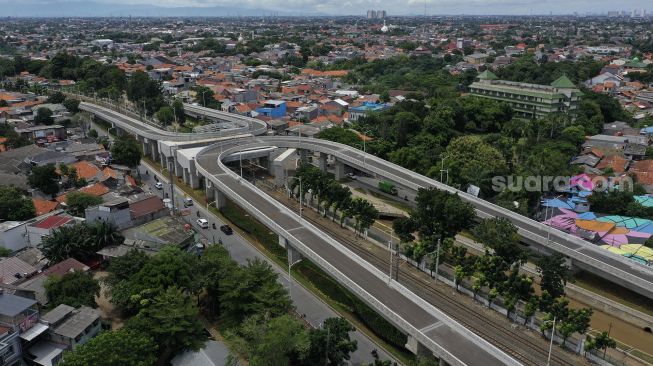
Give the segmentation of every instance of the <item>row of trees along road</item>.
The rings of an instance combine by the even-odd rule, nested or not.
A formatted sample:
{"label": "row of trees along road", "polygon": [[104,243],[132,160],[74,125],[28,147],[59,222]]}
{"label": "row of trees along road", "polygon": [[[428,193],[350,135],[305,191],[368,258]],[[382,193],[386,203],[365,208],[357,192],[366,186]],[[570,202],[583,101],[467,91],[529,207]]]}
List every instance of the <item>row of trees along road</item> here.
{"label": "row of trees along road", "polygon": [[289,187],[292,192],[297,191],[296,196],[300,196],[300,201],[305,202],[305,196],[308,191],[313,192],[310,196],[311,204],[316,200],[318,212],[322,211],[325,218],[329,210],[332,210],[334,221],[338,210],[340,213],[340,225],[342,226],[346,218],[352,218],[356,221],[354,227],[357,234],[361,234],[373,224],[378,215],[378,210],[368,201],[359,197],[352,198],[352,194],[349,188],[337,182],[331,174],[322,171],[318,168],[308,163],[302,163],[298,168],[292,181]]}
{"label": "row of trees along road", "polygon": [[[592,313],[592,308],[570,309],[568,300],[564,298],[566,282],[571,278],[564,257],[559,254],[539,258],[536,263],[541,278],[540,282],[541,296],[535,295],[534,278],[520,272],[520,268],[528,258],[526,251],[519,243],[520,238],[516,227],[505,218],[486,218],[473,228],[474,212],[470,205],[461,201],[457,195],[433,189],[420,189],[416,199],[417,207],[408,218],[394,220],[394,230],[402,241],[402,249],[406,255],[417,261],[421,261],[426,256],[435,257],[437,249],[435,242],[442,239],[440,257],[454,267],[454,282],[457,290],[463,280],[470,280],[475,299],[481,289],[486,289],[490,306],[500,296],[509,318],[521,301],[522,305],[522,314],[526,322],[539,311],[543,313],[542,332],[549,330],[555,317],[557,331],[565,343],[568,337],[575,333],[583,335],[588,331]],[[463,229],[469,229],[476,240],[484,245],[486,251],[483,256],[468,255],[466,247],[454,244],[454,236]],[[610,347],[613,343],[600,339],[590,344],[591,349]]]}
{"label": "row of trees along road", "polygon": [[111,262],[105,282],[112,302],[127,320],[124,327],[117,331],[103,333],[75,350],[64,354],[63,366],[94,364],[102,366],[165,364],[174,355],[187,350],[197,350],[205,343],[206,337],[199,312],[219,322],[221,331],[234,351],[247,359],[250,365],[339,365],[350,358],[349,354],[357,349],[357,342],[350,339],[349,334],[355,329],[342,318],[328,318],[320,329],[308,329],[303,321],[293,315],[290,298],[287,291],[277,280],[277,275],[267,263],[257,260],[241,266],[232,260],[224,248],[218,245],[207,248],[199,257],[172,246],[166,247],[152,258],[139,251],[133,250]]}

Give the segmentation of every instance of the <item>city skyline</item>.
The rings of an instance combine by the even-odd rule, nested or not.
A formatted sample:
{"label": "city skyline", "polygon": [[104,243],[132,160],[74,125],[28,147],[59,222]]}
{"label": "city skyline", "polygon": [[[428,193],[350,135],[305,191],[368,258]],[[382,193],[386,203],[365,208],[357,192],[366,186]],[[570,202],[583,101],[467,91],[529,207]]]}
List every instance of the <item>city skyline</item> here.
{"label": "city skyline", "polygon": [[580,14],[606,14],[612,11],[626,12],[646,10],[647,15],[653,12],[649,2],[641,0],[625,0],[617,4],[607,1],[592,2],[585,0],[569,3],[561,0],[543,1],[521,0],[473,0],[464,2],[449,0],[410,0],[401,4],[385,0],[362,0],[352,1],[330,0],[323,1],[313,0],[292,0],[288,1],[272,0],[247,0],[243,1],[227,0],[184,0],[180,1],[168,0],[157,1],[149,0],[132,0],[83,2],[62,0],[26,1],[19,3],[7,0],[0,0],[0,4],[3,8],[0,16],[16,16],[20,17],[39,16],[123,16],[127,15],[146,16],[214,16],[309,15],[331,16],[338,15],[359,15],[364,16],[369,9],[385,9],[388,16],[417,15],[551,15]]}

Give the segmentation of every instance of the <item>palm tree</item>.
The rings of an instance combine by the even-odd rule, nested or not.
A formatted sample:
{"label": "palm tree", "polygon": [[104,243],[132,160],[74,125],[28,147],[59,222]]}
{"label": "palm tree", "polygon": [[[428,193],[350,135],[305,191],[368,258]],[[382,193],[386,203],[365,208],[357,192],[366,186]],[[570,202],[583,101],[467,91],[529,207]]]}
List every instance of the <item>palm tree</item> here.
{"label": "palm tree", "polygon": [[107,246],[113,246],[124,243],[124,237],[120,233],[115,226],[110,223],[102,221],[99,221],[94,224],[90,226],[90,232],[91,234],[88,239],[98,248],[103,248]]}

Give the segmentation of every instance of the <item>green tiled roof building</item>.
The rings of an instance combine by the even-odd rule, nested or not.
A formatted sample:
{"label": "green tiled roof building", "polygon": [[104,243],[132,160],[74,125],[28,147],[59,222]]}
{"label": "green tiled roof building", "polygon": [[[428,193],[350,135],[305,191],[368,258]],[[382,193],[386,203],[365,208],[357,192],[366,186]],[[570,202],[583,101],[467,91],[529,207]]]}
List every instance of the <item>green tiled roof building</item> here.
{"label": "green tiled roof building", "polygon": [[517,117],[529,119],[538,119],[552,113],[565,113],[573,115],[577,109],[582,93],[569,78],[563,75],[549,85],[531,84],[500,80],[495,74],[487,70],[478,75],[478,80],[470,85],[469,89],[471,95],[506,102],[513,108]]}

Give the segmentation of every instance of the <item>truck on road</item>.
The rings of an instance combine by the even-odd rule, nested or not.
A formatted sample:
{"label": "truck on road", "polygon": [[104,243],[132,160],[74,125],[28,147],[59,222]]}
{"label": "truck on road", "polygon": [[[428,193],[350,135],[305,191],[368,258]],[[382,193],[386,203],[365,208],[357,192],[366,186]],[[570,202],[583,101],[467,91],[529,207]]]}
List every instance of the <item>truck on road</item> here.
{"label": "truck on road", "polygon": [[378,186],[379,190],[380,190],[385,193],[393,195],[397,195],[398,192],[396,187],[395,187],[394,183],[388,181],[382,180],[384,181],[379,181]]}

